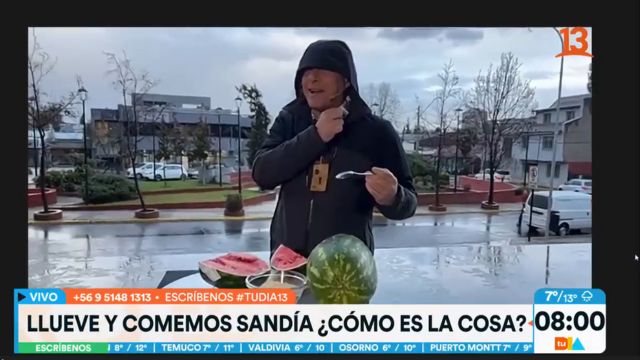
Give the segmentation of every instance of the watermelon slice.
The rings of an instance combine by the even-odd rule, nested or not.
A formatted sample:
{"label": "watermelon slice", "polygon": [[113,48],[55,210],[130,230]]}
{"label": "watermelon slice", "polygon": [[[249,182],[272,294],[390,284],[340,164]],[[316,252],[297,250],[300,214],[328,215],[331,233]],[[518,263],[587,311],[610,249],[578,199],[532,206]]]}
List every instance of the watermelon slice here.
{"label": "watermelon slice", "polygon": [[203,273],[212,281],[217,281],[221,279],[228,280],[234,280],[243,281],[248,276],[263,273],[269,270],[269,265],[264,261],[258,257],[247,253],[228,253],[213,259],[206,260],[199,262],[199,270]]}
{"label": "watermelon slice", "polygon": [[301,267],[307,264],[307,259],[303,256],[297,253],[291,249],[281,244],[276,250],[272,256],[271,261],[271,267],[276,270],[281,271],[287,271],[296,269]]}

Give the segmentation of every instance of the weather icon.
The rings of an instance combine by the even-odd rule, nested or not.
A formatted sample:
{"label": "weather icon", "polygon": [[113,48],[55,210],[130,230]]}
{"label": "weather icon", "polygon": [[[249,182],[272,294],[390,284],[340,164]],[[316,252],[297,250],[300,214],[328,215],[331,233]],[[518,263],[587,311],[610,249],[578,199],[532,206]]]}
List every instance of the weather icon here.
{"label": "weather icon", "polygon": [[593,294],[590,291],[586,291],[582,294],[582,298],[584,302],[591,302],[589,301],[593,298]]}

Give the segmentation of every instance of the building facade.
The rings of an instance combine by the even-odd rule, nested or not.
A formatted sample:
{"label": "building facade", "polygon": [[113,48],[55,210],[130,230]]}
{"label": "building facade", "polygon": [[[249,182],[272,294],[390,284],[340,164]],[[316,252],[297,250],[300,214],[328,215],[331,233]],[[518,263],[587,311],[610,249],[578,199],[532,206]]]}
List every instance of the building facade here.
{"label": "building facade", "polygon": [[[512,151],[513,162],[511,171],[514,181],[524,181],[527,166],[538,166],[538,185],[549,186],[552,175],[555,187],[571,179],[580,177],[591,178],[592,153],[591,132],[591,94],[575,96],[560,98],[560,115],[558,119],[555,102],[546,109],[535,110],[535,121],[532,129],[520,137],[514,144]],[[558,121],[561,123],[557,139],[555,157],[556,165],[552,170],[554,129]]]}
{"label": "building facade", "polygon": [[[82,164],[84,156],[84,141],[82,125],[76,124],[61,123],[45,131],[45,163],[48,168],[55,167],[74,167]],[[40,166],[40,159],[42,148],[42,143],[37,131],[34,134],[33,129],[28,129],[27,135],[28,143],[28,167]],[[88,157],[92,153],[88,142],[87,147]]]}
{"label": "building facade", "polygon": [[[207,125],[211,146],[211,155],[210,162],[217,162],[218,149],[221,149],[221,161],[227,165],[236,167],[238,163],[237,157],[239,136],[242,155],[242,165],[246,166],[247,143],[252,121],[248,116],[240,114],[239,119],[237,111],[218,108],[212,110],[210,97],[152,94],[134,95],[130,96],[132,104],[135,97],[138,114],[138,128],[134,127],[132,106],[120,104],[116,109],[91,108],[92,145],[96,159],[100,160],[107,166],[129,166],[121,163],[127,159],[127,143],[137,134],[137,161],[151,161],[153,155],[160,147],[161,138],[160,131],[166,127],[172,128],[179,127],[187,134],[203,123]],[[127,115],[128,110],[129,125],[128,129],[131,136],[127,141]],[[186,138],[186,151],[191,147],[191,139]],[[238,120],[240,123],[240,135],[238,130]],[[182,159],[174,159],[171,161],[179,161]]]}

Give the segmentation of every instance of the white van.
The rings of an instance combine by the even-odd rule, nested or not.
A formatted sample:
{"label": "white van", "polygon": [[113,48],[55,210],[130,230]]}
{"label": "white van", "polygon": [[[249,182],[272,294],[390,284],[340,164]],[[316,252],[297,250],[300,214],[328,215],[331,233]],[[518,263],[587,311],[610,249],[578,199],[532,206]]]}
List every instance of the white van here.
{"label": "white van", "polygon": [[[572,230],[584,230],[591,229],[592,225],[592,198],[589,194],[577,192],[559,191],[554,191],[552,197],[552,205],[550,223],[550,230],[561,236],[565,236]],[[535,191],[533,195],[529,195],[525,207],[522,220],[522,225],[525,230],[527,226],[532,229],[543,232],[546,224],[549,191]],[[531,217],[531,224],[529,221]]]}

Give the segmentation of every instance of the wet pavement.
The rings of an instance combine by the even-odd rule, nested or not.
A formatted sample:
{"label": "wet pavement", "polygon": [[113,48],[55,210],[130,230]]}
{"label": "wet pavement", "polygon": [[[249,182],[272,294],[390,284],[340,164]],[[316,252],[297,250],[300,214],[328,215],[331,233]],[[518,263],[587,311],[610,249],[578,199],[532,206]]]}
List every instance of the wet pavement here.
{"label": "wet pavement", "polygon": [[[405,222],[397,222],[379,219],[375,222],[376,255],[379,277],[379,289],[373,301],[381,303],[437,302],[528,303],[535,289],[545,286],[564,287],[589,287],[591,283],[591,245],[589,236],[568,239],[551,245],[539,245],[545,239],[533,238],[530,244],[516,234],[517,213],[494,214],[474,214],[415,217]],[[29,287],[157,287],[168,271],[197,270],[197,261],[230,251],[246,251],[268,254],[269,221],[233,221],[133,224],[55,225],[44,226],[34,225],[29,227]]]}

